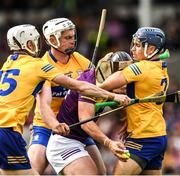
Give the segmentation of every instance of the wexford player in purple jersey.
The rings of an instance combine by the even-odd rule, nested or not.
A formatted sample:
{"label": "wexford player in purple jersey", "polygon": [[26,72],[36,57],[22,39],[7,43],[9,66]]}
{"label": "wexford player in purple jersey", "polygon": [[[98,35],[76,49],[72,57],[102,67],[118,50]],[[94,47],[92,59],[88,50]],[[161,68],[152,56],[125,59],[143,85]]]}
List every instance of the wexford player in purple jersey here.
{"label": "wexford player in purple jersey", "polygon": [[[113,141],[106,136],[100,129],[95,122],[92,121],[86,124],[85,124],[80,127],[73,129],[70,131],[69,135],[65,136],[55,134],[50,137],[47,148],[47,156],[48,160],[58,175],[60,172],[61,174],[74,175],[85,175],[89,174],[96,175],[98,174],[98,169],[95,163],[91,157],[85,149],[84,141],[90,136],[94,138],[98,142],[103,145],[107,147],[118,157],[123,160],[125,159],[122,155],[125,148],[121,142]],[[60,109],[58,114],[57,119],[60,123],[65,123],[69,125],[93,116],[95,113],[95,100],[88,97],[83,97],[80,93],[73,91],[69,91]],[[47,123],[52,124],[51,120],[48,115],[49,104],[43,103],[47,98],[47,94],[41,94],[41,112],[44,119]],[[93,67],[92,69],[88,70],[81,74],[78,80],[82,80],[94,84],[96,83],[95,70]]]}

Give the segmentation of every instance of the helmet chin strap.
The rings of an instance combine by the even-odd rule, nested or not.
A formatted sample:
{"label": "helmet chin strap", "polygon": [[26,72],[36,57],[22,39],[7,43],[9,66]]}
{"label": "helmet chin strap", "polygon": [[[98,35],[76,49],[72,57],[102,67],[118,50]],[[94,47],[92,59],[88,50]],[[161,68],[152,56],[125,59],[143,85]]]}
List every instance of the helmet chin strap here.
{"label": "helmet chin strap", "polygon": [[150,59],[159,52],[159,49],[157,49],[150,55],[147,54],[148,43],[146,41],[144,49],[144,56],[149,59]]}
{"label": "helmet chin strap", "polygon": [[70,55],[74,52],[75,48],[76,47],[72,48],[69,48],[64,51],[64,52],[59,50],[58,48],[51,46],[52,47],[57,51],[65,55]]}
{"label": "helmet chin strap", "polygon": [[71,55],[75,50],[75,46],[74,48],[69,48],[65,50],[65,52],[67,55]]}
{"label": "helmet chin strap", "polygon": [[60,47],[61,44],[58,38],[56,37],[58,36],[55,36],[57,41],[57,45],[52,44],[50,40],[47,41],[48,45],[49,45],[59,52],[65,55],[69,55],[69,56],[75,51],[77,44],[76,39],[75,42],[75,46],[73,48],[69,48],[64,51],[64,52],[59,50],[58,47]]}
{"label": "helmet chin strap", "polygon": [[37,44],[38,46],[38,41],[34,41],[35,47],[35,51],[33,51],[27,47],[27,44],[26,46],[22,48],[22,46],[21,45],[15,37],[13,37],[14,40],[20,49],[16,52],[19,53],[24,54],[28,54],[34,57],[38,57],[40,53],[40,49],[39,51]]}

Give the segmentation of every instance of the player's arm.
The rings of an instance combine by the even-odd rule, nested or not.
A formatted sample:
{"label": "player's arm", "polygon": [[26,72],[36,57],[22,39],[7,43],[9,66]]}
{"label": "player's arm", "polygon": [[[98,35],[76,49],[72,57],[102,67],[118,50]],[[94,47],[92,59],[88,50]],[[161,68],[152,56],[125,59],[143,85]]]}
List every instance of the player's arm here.
{"label": "player's arm", "polygon": [[[126,158],[122,155],[124,151],[125,147],[123,143],[115,141],[114,141],[110,139],[105,135],[94,121],[91,121],[89,122],[82,125],[81,124],[81,128],[98,142],[103,145],[109,148],[113,153],[114,154],[122,160],[126,160],[128,158]],[[90,117],[94,116],[95,112],[95,109],[94,104],[89,103],[81,101],[79,101],[78,104],[79,120],[81,121],[86,119],[89,117]]]}
{"label": "player's arm", "polygon": [[113,93],[107,91],[98,87],[97,86],[87,82],[83,81],[79,81],[68,77],[63,75],[59,75],[54,78],[53,81],[67,88],[77,91],[81,94],[92,97],[100,97],[105,99],[106,100],[114,100],[118,102],[123,105],[125,105],[129,104],[130,100],[128,96],[124,95],[120,95]]}
{"label": "player's arm", "polygon": [[127,80],[126,79],[121,71],[118,71],[116,72],[111,75],[102,83],[98,85],[99,87],[106,90],[110,90],[117,89],[127,84]]}
{"label": "player's arm", "polygon": [[37,100],[41,115],[43,119],[51,128],[54,132],[59,134],[62,135],[67,135],[69,132],[69,126],[64,123],[59,123],[52,109],[51,110],[51,106],[52,96],[51,87],[43,86],[41,93],[39,95]]}

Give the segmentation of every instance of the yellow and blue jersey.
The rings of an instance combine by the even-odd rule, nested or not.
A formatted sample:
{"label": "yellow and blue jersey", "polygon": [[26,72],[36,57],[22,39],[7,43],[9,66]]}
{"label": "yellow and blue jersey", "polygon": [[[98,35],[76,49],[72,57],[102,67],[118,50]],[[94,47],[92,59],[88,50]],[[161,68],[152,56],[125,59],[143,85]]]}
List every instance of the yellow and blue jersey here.
{"label": "yellow and blue jersey", "polygon": [[35,96],[39,91],[42,87],[45,80],[49,80],[50,81],[58,75],[59,71],[52,65],[48,62],[39,58],[34,58],[30,56],[26,55],[22,55],[14,54],[15,55],[10,55],[0,71],[0,128],[13,128],[13,130],[22,133],[23,131],[23,126],[33,105]]}
{"label": "yellow and blue jersey", "polygon": [[[125,68],[122,72],[124,76],[128,83],[131,83],[129,87],[131,88],[129,96],[132,98],[143,98],[162,91],[166,93],[169,83],[169,79],[167,71],[167,66],[166,62],[158,61],[140,61],[129,66]],[[162,110],[163,104],[158,105],[155,103],[140,103],[128,107],[127,110],[128,127],[127,130],[130,135],[130,137],[135,138],[143,138],[161,136],[166,135],[166,126]]]}
{"label": "yellow and blue jersey", "polygon": [[[48,61],[48,62],[59,70],[59,73],[64,74],[72,78],[76,79],[80,74],[81,73],[86,70],[92,66],[90,61],[86,58],[77,52],[75,52],[71,55],[67,64],[63,64],[57,61],[57,60],[52,54],[49,50],[48,52],[46,52],[42,59]],[[45,86],[51,86],[52,94],[52,98],[51,107],[56,116],[58,112],[63,101],[65,96],[66,96],[68,89],[65,88],[56,84],[53,82],[46,81],[45,84]],[[35,115],[33,121],[33,125],[36,126],[41,126],[46,128],[50,128],[48,126],[43,120],[41,116],[37,104],[35,110]]]}

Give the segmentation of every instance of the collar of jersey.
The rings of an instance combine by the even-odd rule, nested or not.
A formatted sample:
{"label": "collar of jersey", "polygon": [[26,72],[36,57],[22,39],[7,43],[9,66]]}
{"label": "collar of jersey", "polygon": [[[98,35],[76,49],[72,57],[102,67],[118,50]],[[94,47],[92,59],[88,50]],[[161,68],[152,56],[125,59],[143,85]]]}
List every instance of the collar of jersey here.
{"label": "collar of jersey", "polygon": [[57,62],[57,60],[52,53],[50,49],[48,52],[50,56],[54,62]]}
{"label": "collar of jersey", "polygon": [[15,61],[16,60],[18,59],[19,54],[14,54],[12,55],[11,56],[11,60]]}
{"label": "collar of jersey", "polygon": [[152,60],[150,61],[160,61],[160,58],[156,58]]}

